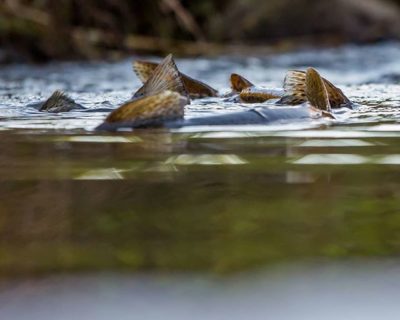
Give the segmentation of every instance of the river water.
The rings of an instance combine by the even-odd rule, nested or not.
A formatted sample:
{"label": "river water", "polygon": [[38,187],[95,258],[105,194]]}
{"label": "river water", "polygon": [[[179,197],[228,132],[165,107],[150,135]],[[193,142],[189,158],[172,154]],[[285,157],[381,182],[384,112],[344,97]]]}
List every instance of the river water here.
{"label": "river water", "polygon": [[[400,312],[396,297],[400,295],[397,257],[400,251],[400,43],[390,43],[370,46],[305,51],[261,57],[221,57],[214,59],[177,59],[181,71],[206,82],[223,92],[228,92],[228,78],[231,71],[242,74],[254,83],[268,87],[280,87],[287,69],[301,69],[312,66],[337,85],[358,105],[355,111],[341,114],[335,122],[317,121],[256,126],[205,127],[174,130],[145,130],[110,134],[93,131],[111,110],[130,97],[140,84],[132,72],[131,62],[56,63],[44,66],[12,65],[0,69],[0,243],[0,319],[309,319],[398,319]],[[56,89],[63,89],[87,109],[63,114],[40,113],[25,106],[47,97]],[[249,106],[221,102],[218,98],[194,102],[187,110],[187,117],[243,109]]]}

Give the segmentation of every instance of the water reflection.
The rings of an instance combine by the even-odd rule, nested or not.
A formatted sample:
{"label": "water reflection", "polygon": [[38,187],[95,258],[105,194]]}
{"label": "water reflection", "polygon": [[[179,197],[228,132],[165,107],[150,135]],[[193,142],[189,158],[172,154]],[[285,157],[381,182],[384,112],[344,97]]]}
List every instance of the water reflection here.
{"label": "water reflection", "polygon": [[155,131],[127,135],[109,136],[100,144],[101,137],[82,139],[80,135],[31,135],[6,132],[1,134],[3,151],[0,155],[0,173],[4,182],[0,185],[1,214],[0,219],[0,273],[4,275],[45,274],[52,271],[104,270],[199,270],[218,273],[246,270],[280,261],[289,261],[310,257],[318,257],[391,256],[399,254],[398,227],[400,172],[397,167],[400,151],[399,136],[340,139],[292,137],[263,134],[244,133],[236,138],[159,132]]}
{"label": "water reflection", "polygon": [[356,165],[361,164],[368,163],[368,158],[359,155],[349,154],[311,154],[313,155],[308,155],[292,162],[295,164],[300,164],[305,165],[303,164],[314,165],[326,164],[335,165]]}
{"label": "water reflection", "polygon": [[123,179],[123,175],[121,174],[121,170],[119,170],[115,168],[110,168],[106,169],[90,170],[76,177],[75,179],[80,180],[118,180]]}
{"label": "water reflection", "polygon": [[180,155],[168,158],[165,163],[167,164],[180,165],[205,165],[209,166],[214,165],[242,165],[247,163],[247,161],[241,158],[236,155],[228,155],[230,154],[220,155],[216,154],[212,155],[208,154],[196,155],[191,155],[188,154],[184,155]]}

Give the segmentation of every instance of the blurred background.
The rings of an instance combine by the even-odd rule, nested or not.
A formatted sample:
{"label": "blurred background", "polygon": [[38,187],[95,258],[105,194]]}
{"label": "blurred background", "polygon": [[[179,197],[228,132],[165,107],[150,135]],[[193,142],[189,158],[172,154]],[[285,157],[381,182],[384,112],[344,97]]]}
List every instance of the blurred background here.
{"label": "blurred background", "polygon": [[330,46],[350,42],[367,43],[390,39],[398,39],[400,35],[400,0],[272,0],[268,1],[246,0],[195,1],[173,0],[130,1],[124,0],[62,0],[58,1],[44,0],[1,0],[0,5],[0,41],[1,53],[0,58],[1,62],[20,61],[47,61],[53,59],[83,59],[116,58],[132,53],[161,54],[172,51],[181,55],[209,55],[225,53],[263,53],[269,51],[282,51],[304,46]]}

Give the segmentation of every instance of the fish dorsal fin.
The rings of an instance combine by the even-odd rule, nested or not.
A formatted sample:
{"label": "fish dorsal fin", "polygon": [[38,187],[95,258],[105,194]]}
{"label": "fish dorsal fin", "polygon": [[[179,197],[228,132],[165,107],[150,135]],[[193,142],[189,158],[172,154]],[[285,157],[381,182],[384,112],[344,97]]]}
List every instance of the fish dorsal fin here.
{"label": "fish dorsal fin", "polygon": [[133,62],[133,69],[135,73],[142,83],[145,83],[151,76],[154,71],[157,67],[159,63],[155,63],[147,61],[145,61],[137,60]]}
{"label": "fish dorsal fin", "polygon": [[243,90],[254,86],[254,84],[250,82],[250,81],[238,74],[234,73],[232,75],[231,73],[230,79],[231,87],[234,92],[239,93],[243,91]]}
{"label": "fish dorsal fin", "polygon": [[350,107],[350,109],[352,104],[351,102],[344,94],[341,89],[340,89],[335,86],[329,81],[323,78],[322,78],[324,82],[326,89],[328,93],[329,100],[332,108],[346,107]]}
{"label": "fish dorsal fin", "polygon": [[180,95],[188,97],[187,91],[183,82],[179,71],[175,63],[171,54],[170,54],[157,66],[153,72],[150,77],[140,89],[134,94],[133,98],[138,98],[157,94],[167,90],[170,91],[179,93]]}
{"label": "fish dorsal fin", "polygon": [[330,104],[327,90],[323,79],[315,69],[309,68],[306,73],[306,87],[305,91],[307,99],[312,106],[320,110],[330,112],[331,108]]}
{"label": "fish dorsal fin", "polygon": [[105,122],[98,129],[107,129],[110,124],[127,124],[131,127],[158,126],[162,125],[164,122],[183,118],[184,114],[184,107],[188,102],[186,97],[180,95],[179,93],[170,91],[166,91],[153,95],[144,97],[124,103],[118,108],[110,113],[105,120]]}
{"label": "fish dorsal fin", "polygon": [[289,70],[285,76],[283,88],[285,93],[281,99],[277,102],[278,104],[295,105],[301,104],[307,101],[305,90],[306,86],[306,73],[303,71],[293,70]]}
{"label": "fish dorsal fin", "polygon": [[66,94],[64,92],[57,90],[40,106],[39,111],[56,112],[64,112],[69,111],[76,108],[81,108],[81,106],[75,103],[75,101]]}
{"label": "fish dorsal fin", "polygon": [[[218,96],[218,91],[204,83],[198,80],[192,78],[182,73],[180,73],[182,81],[184,84],[187,91],[191,98],[213,97]],[[133,62],[133,69],[135,73],[143,84],[150,78],[152,74],[155,70],[159,64],[153,62],[143,61],[138,60]]]}

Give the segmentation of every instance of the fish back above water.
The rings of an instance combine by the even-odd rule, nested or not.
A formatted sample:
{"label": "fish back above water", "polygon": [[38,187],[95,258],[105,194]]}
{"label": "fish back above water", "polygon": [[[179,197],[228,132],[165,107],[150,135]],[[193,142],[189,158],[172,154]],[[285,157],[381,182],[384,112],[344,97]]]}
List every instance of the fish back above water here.
{"label": "fish back above water", "polygon": [[[191,98],[195,99],[199,98],[210,97],[214,97],[218,96],[218,91],[206,84],[198,80],[196,80],[182,73],[180,73],[183,82],[187,91]],[[133,62],[133,67],[134,71],[140,80],[144,83],[151,77],[155,69],[157,68],[158,64],[153,62],[143,61],[138,60]]]}
{"label": "fish back above water", "polygon": [[250,87],[241,91],[239,95],[242,102],[251,103],[260,103],[273,99],[281,98],[283,94],[283,91],[257,87]]}
{"label": "fish back above water", "polygon": [[78,104],[71,98],[63,92],[58,90],[57,90],[45,101],[43,103],[39,103],[37,104],[38,108],[39,111],[52,113],[67,112],[76,109],[83,109],[84,107],[79,104]]}
{"label": "fish back above water", "polygon": [[167,121],[175,120],[184,117],[184,107],[187,103],[187,99],[176,92],[164,91],[164,92],[154,95],[127,102],[109,114],[102,125],[97,128],[103,130],[112,130],[116,123],[120,126],[124,126],[127,124],[131,127],[158,126]]}

